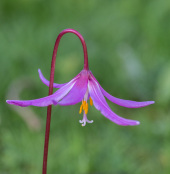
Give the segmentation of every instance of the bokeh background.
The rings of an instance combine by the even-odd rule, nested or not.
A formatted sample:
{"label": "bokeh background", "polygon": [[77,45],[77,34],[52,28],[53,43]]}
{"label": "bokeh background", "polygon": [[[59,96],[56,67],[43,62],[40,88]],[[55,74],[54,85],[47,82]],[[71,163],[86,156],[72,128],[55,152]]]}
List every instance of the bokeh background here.
{"label": "bokeh background", "polygon": [[[56,37],[64,28],[72,28],[78,30],[86,40],[89,56],[89,65],[91,70],[100,83],[110,94],[120,98],[139,101],[156,100],[155,104],[144,108],[130,109],[118,106],[108,101],[111,108],[119,115],[125,118],[139,120],[141,125],[133,127],[121,127],[108,120],[98,111],[93,107],[89,108],[88,118],[94,120],[94,124],[88,124],[83,128],[78,121],[83,118],[79,113],[79,105],[65,107],[57,106],[53,107],[49,151],[48,174],[133,174],[151,174],[170,174],[170,111],[169,107],[170,99],[170,1],[166,0],[85,0],[66,0],[62,1],[54,0],[49,1],[41,0],[0,0],[0,122],[0,174],[41,174],[43,153],[45,125],[46,121],[46,108],[30,107],[22,109],[16,106],[12,107],[4,102],[8,99],[33,99],[48,95],[48,88],[40,81],[37,70],[41,69],[45,77],[49,80],[52,53]],[[72,34],[67,34],[61,39],[56,64],[55,83],[67,82],[83,69],[83,53],[81,44],[78,38]]]}

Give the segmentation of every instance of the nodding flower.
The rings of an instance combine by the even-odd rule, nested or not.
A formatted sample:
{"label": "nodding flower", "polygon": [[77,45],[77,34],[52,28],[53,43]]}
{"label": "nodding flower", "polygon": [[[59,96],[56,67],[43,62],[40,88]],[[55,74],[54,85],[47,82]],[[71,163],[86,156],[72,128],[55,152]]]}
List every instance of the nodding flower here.
{"label": "nodding flower", "polygon": [[[129,108],[137,108],[146,106],[154,103],[154,101],[148,101],[138,102],[129,100],[125,100],[117,98],[111,95],[104,90],[89,69],[88,64],[87,48],[84,40],[80,33],[72,29],[66,29],[61,32],[58,37],[54,48],[52,64],[52,69],[50,78],[50,82],[44,77],[40,70],[38,70],[40,79],[44,84],[48,86],[52,85],[51,89],[55,88],[59,88],[55,93],[49,92],[50,95],[42,98],[31,100],[7,100],[6,103],[26,107],[31,105],[41,107],[45,107],[51,105],[63,105],[61,106],[74,105],[80,102],[80,107],[79,114],[83,113],[83,119],[79,121],[84,127],[88,123],[92,123],[94,120],[87,120],[87,116],[89,105],[93,106],[98,110],[107,118],[118,125],[127,126],[139,125],[140,123],[139,121],[131,120],[123,118],[115,114],[110,108],[106,101],[105,97],[109,99],[112,102],[118,105]],[[69,32],[76,34],[80,39],[83,46],[84,56],[84,69],[75,77],[67,83],[61,84],[53,83],[54,75],[55,59],[60,39],[64,34]]]}

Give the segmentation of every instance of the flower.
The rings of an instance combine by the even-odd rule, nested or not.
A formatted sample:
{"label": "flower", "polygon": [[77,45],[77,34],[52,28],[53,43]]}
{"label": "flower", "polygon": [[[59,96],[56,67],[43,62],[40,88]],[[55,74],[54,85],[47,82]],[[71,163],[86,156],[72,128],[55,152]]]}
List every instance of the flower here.
{"label": "flower", "polygon": [[[80,108],[79,113],[81,114],[83,110],[83,119],[79,122],[84,126],[88,123],[92,123],[94,120],[89,121],[87,118],[88,108],[88,100],[90,100],[90,105],[94,105],[105,117],[119,125],[125,126],[130,125],[137,125],[141,122],[133,120],[125,119],[115,114],[110,108],[105,99],[105,97],[114,103],[124,107],[133,108],[137,108],[146,106],[154,103],[154,101],[150,101],[140,102],[133,101],[120,99],[112,96],[103,89],[95,78],[90,70],[89,71],[87,49],[85,41],[81,34],[77,31],[73,29],[65,29],[59,34],[56,40],[53,53],[51,65],[51,69],[50,82],[44,78],[44,77],[39,69],[39,75],[42,82],[49,86],[49,96],[38,99],[32,100],[7,100],[7,103],[24,107],[32,105],[42,107],[48,106],[47,113],[47,123],[46,128],[48,134],[47,139],[49,135],[50,122],[51,118],[51,109],[50,105],[60,105],[64,106],[69,105],[73,105],[82,102]],[[54,78],[55,62],[58,48],[60,40],[65,33],[72,33],[78,36],[81,42],[83,47],[84,57],[84,69],[75,77],[69,82],[64,84],[59,84],[53,83]],[[53,87],[55,88],[59,88],[53,95],[52,92]]]}
{"label": "flower", "polygon": [[[7,100],[7,103],[24,107],[32,105],[34,106],[43,107],[51,105],[60,105],[64,106],[69,105],[74,105],[80,102],[81,102],[79,113],[81,114],[83,110],[83,119],[79,121],[82,125],[83,126],[85,126],[87,122],[88,123],[92,123],[93,121],[92,119],[91,121],[87,119],[87,115],[89,106],[88,101],[89,100],[91,107],[94,103],[95,108],[101,112],[104,116],[113,122],[119,125],[126,126],[131,125],[131,126],[135,125],[139,125],[140,123],[139,121],[131,120],[123,118],[115,114],[110,108],[105,99],[105,97],[107,98],[114,103],[121,106],[129,108],[137,108],[146,106],[154,103],[154,101],[150,101],[138,102],[129,100],[125,100],[114,97],[105,91],[100,85],[90,70],[83,69],[79,74],[70,81],[67,83],[62,84],[58,84],[54,83],[53,86],[55,88],[59,88],[56,92],[51,95],[41,98],[33,100]],[[38,70],[41,81],[48,86],[50,85],[49,81],[45,78],[39,68],[39,70]]]}

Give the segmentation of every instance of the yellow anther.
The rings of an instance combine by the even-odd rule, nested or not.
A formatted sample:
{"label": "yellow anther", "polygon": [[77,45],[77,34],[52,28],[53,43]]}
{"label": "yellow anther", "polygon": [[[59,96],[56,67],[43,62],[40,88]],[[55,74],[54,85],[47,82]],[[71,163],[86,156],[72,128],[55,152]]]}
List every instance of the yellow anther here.
{"label": "yellow anther", "polygon": [[86,115],[88,112],[88,103],[86,103],[85,112]]}
{"label": "yellow anther", "polygon": [[83,110],[85,110],[86,106],[86,101],[83,101]]}
{"label": "yellow anther", "polygon": [[82,112],[83,109],[86,115],[88,112],[88,103],[86,101],[82,100],[82,103],[80,107],[79,114],[83,113]]}
{"label": "yellow anther", "polygon": [[79,114],[81,114],[82,113],[83,105],[80,106]]}
{"label": "yellow anther", "polygon": [[90,105],[92,106],[93,105],[93,101],[91,97],[90,98]]}

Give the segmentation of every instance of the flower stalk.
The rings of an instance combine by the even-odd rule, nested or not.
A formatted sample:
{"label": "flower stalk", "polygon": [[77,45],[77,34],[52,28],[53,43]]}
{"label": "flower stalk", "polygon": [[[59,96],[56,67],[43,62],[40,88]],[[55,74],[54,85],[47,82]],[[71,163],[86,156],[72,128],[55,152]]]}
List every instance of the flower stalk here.
{"label": "flower stalk", "polygon": [[[55,65],[57,53],[60,40],[64,34],[68,33],[72,33],[78,36],[81,42],[83,47],[84,57],[84,70],[89,70],[88,61],[88,57],[86,44],[84,39],[81,34],[77,31],[73,29],[66,29],[62,31],[58,36],[55,43],[53,53],[51,64],[50,80],[49,89],[49,94],[47,95],[52,95],[53,93],[54,74],[55,70]],[[47,167],[48,151],[49,139],[50,131],[51,115],[52,109],[52,105],[49,105],[47,108],[47,113],[46,126],[45,137],[44,148],[43,165],[43,169],[42,174],[46,174],[47,172]]]}

